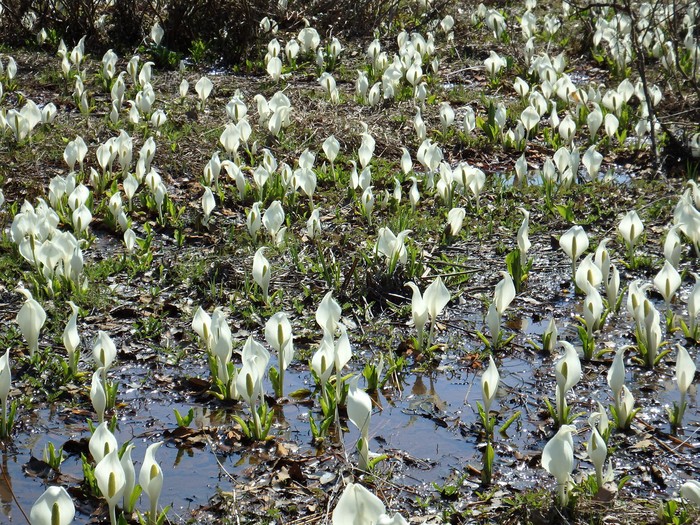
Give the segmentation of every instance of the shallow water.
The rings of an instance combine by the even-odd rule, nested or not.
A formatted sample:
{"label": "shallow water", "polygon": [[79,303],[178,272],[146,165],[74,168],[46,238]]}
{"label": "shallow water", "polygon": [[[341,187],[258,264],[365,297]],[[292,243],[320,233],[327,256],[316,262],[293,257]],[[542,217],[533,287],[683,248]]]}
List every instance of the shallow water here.
{"label": "shallow water", "polygon": [[[120,380],[117,437],[120,444],[130,440],[137,446],[132,455],[138,469],[148,444],[165,440],[157,455],[165,478],[161,505],[171,505],[170,521],[183,522],[220,492],[250,484],[267,483],[276,453],[267,446],[247,445],[229,433],[237,427],[231,416],[242,413],[241,405],[221,403],[194,393],[186,378],[210,375],[200,352],[191,349],[179,363],[170,365],[165,357],[153,357],[129,347],[127,334],[122,342],[132,355],[120,360],[110,375]],[[481,373],[488,362],[474,330],[486,331],[479,294],[466,294],[461,302],[449,308],[437,340],[442,346],[429,365],[409,357],[399,385],[377,393],[370,428],[370,451],[388,455],[378,467],[380,473],[401,486],[412,487],[424,494],[434,493],[431,484],[461,483],[479,489],[483,437],[475,405],[481,398]],[[580,301],[569,288],[560,287],[565,269],[550,268],[547,276],[535,275],[504,319],[505,332],[516,335],[511,345],[495,354],[501,380],[497,401],[492,408],[498,419],[497,430],[512,414],[521,413],[505,435],[495,434],[494,484],[506,490],[525,490],[540,486],[553,488],[553,481],[541,467],[539,455],[554,429],[541,397],[555,397],[554,357],[537,352],[530,341],[538,342],[553,314],[562,338],[577,344],[575,313],[580,313]],[[700,416],[696,386],[692,386],[680,438],[671,438],[665,408],[679,399],[673,371],[675,352],[666,357],[652,372],[630,362],[635,352],[627,351],[627,382],[641,409],[630,433],[614,433],[610,445],[617,448],[612,458],[616,480],[631,475],[625,490],[644,497],[674,497],[684,479],[699,479]],[[80,454],[70,451],[61,467],[61,476],[35,477],[25,469],[31,457],[41,458],[45,444],[68,445],[89,437],[87,392],[81,392],[79,402],[39,407],[28,414],[22,411],[11,441],[1,452],[4,476],[0,477],[0,509],[7,523],[24,523],[9,486],[26,513],[48,483],[56,482],[75,487],[83,478]],[[320,417],[309,399],[290,400],[279,406],[271,434],[293,454],[320,458],[316,473],[330,483],[346,460],[355,464],[357,429],[350,424],[340,447],[318,448],[312,443],[308,417]],[[582,412],[577,421],[575,480],[592,472],[583,447],[589,435],[586,419],[599,400],[607,407],[611,401],[606,378],[612,355],[583,364],[583,377],[568,399],[574,413]],[[611,315],[597,337],[598,347],[614,349],[634,343],[630,320],[624,312]],[[200,430],[196,446],[179,448],[171,433],[177,426],[173,408],[184,415],[192,407],[196,413],[191,428]],[[306,364],[297,361],[287,370],[285,392],[314,387]],[[351,333],[356,358],[350,363],[357,371],[374,353],[365,343],[356,343],[357,334]],[[88,523],[98,500],[76,501],[79,513],[75,523]],[[472,285],[479,290],[488,285],[475,276]],[[169,341],[171,357],[180,343],[173,339]],[[679,315],[685,315],[684,303],[673,305]],[[667,338],[674,342],[683,342],[677,331]],[[686,281],[678,296],[686,298],[689,286]],[[392,338],[405,338],[411,331],[392,333]],[[303,345],[315,350],[317,342],[306,340]],[[144,496],[136,508],[148,506]],[[697,348],[689,347],[692,356],[697,359]],[[342,463],[328,460],[328,452]],[[663,303],[656,304],[663,314]]]}
{"label": "shallow water", "polygon": [[[401,390],[378,395],[370,427],[370,450],[389,455],[380,469],[392,469],[394,481],[408,486],[425,487],[434,482],[441,486],[453,473],[469,472],[469,466],[479,469],[481,464],[480,429],[477,423],[476,402],[481,399],[480,370],[471,368],[447,355],[438,371],[404,375]],[[554,381],[551,358],[528,352],[521,357],[514,356],[497,359],[502,381],[497,403],[499,425],[519,409],[521,416],[509,429],[506,436],[496,435],[495,483],[518,490],[532,488],[534,479],[551,482],[539,467],[538,455],[552,431],[538,393],[553,395]],[[255,448],[231,452],[221,448],[214,434],[201,448],[180,449],[169,439],[157,454],[166,476],[161,503],[172,505],[171,518],[188,516],[191,511],[203,506],[219,490],[231,490],[231,477],[241,481],[247,479],[259,460],[260,451]],[[22,518],[7,486],[8,482],[26,512],[43,489],[44,481],[24,475],[23,468],[32,455],[40,459],[45,444],[51,442],[58,446],[70,439],[86,438],[90,432],[81,417],[45,408],[34,411],[31,421],[22,421],[22,429],[33,429],[18,432],[12,445],[2,453],[2,463],[6,478],[0,478],[0,493],[3,515],[10,523],[22,523]],[[134,367],[132,389],[120,389],[120,399],[128,403],[129,409],[121,415],[116,434],[120,444],[130,439],[136,446],[132,457],[139,463],[149,443],[163,439],[163,433],[176,427],[173,407],[184,414],[192,406],[196,411],[194,427],[216,427],[220,430],[231,427],[230,411],[213,410],[206,406],[184,402],[174,402],[170,396],[137,382],[148,375],[144,367]],[[676,492],[683,478],[697,476],[700,469],[688,448],[670,454],[635,452],[634,448],[646,434],[628,436],[632,446],[615,453],[616,478],[631,472],[630,490],[645,490],[668,498]],[[627,377],[633,393],[644,407],[639,418],[651,426],[668,432],[666,417],[661,407],[679,399],[668,369],[663,372],[628,369]],[[278,421],[273,432],[279,439],[296,443],[303,449],[313,449],[308,423],[309,406],[290,403],[282,406],[283,421]],[[591,399],[599,399],[606,405],[609,400],[605,380],[606,364],[584,363],[585,386],[580,383],[570,400],[576,409],[587,412],[594,408]],[[685,433],[688,441],[697,447],[700,418],[697,409],[697,392],[693,391],[688,400],[689,406],[685,420]],[[653,463],[668,471],[664,487],[642,481],[642,467]],[[83,477],[79,455],[69,454],[61,467],[62,476],[78,480]],[[525,319],[520,322],[523,337],[538,338],[546,324]],[[342,453],[354,461],[353,446],[359,435],[351,424]],[[290,373],[288,387],[303,386],[308,380],[307,374]],[[584,419],[579,418],[580,435],[576,437],[578,451],[582,453],[581,443],[587,439]],[[593,468],[580,457],[578,473],[588,473]],[[473,474],[463,482],[475,488],[480,481]],[[76,523],[86,522],[87,516],[80,516]]]}

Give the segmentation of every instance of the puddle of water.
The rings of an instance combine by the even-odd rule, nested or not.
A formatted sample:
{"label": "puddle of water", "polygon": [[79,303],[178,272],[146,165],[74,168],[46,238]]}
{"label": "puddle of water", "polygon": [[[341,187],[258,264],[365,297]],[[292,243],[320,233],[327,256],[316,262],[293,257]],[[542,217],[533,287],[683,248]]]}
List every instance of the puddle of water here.
{"label": "puddle of water", "polygon": [[[483,348],[476,338],[460,336],[457,330],[439,335],[450,342],[437,369],[422,374],[407,368],[400,389],[378,393],[370,427],[370,449],[389,456],[379,469],[403,484],[429,490],[431,482],[441,485],[455,473],[471,473],[465,483],[476,488],[480,480],[468,467],[480,468],[482,436],[475,403],[481,399],[481,375],[483,370],[474,359]],[[192,355],[176,367],[150,362],[128,361],[114,375],[128,378],[128,384],[121,384],[118,399],[127,405],[120,414],[117,436],[120,443],[130,440],[136,445],[133,455],[138,470],[148,444],[164,439],[164,433],[177,428],[173,408],[184,414],[192,407],[195,411],[194,428],[214,428],[199,448],[180,449],[169,440],[157,453],[165,474],[162,503],[172,505],[171,520],[186,520],[193,510],[203,507],[219,490],[230,491],[239,483],[252,483],[266,469],[271,452],[259,447],[230,446],[224,436],[234,425],[231,415],[241,412],[240,405],[199,404],[192,398],[172,391],[172,386],[159,383],[163,377],[208,376],[205,362]],[[504,436],[496,432],[494,483],[520,490],[538,485],[553,487],[553,483],[540,467],[539,454],[553,431],[541,396],[555,397],[554,357],[536,353],[526,341],[538,341],[549,322],[549,315],[554,315],[562,338],[578,343],[572,314],[581,302],[556,290],[543,317],[506,315],[506,331],[516,334],[514,350],[495,356],[502,381],[495,407],[499,426],[518,410],[522,414]],[[697,452],[669,441],[662,433],[669,431],[665,407],[679,400],[671,366],[666,364],[652,371],[628,365],[626,380],[641,409],[634,434],[614,434],[616,479],[629,472],[633,477],[627,489],[644,496],[673,497],[685,476],[699,478],[700,466],[692,457]],[[26,512],[45,487],[43,480],[27,476],[23,469],[32,455],[39,458],[48,441],[57,446],[89,436],[84,413],[40,408],[20,422],[11,445],[7,446],[0,459],[6,478],[0,477],[0,509],[7,523],[22,523],[21,515],[10,494],[10,485]],[[575,439],[579,458],[575,475],[579,477],[593,470],[580,454],[588,437],[586,418],[600,400],[606,407],[611,401],[606,378],[609,363],[597,361],[583,364],[584,378],[569,398],[573,411],[586,413],[576,422],[580,432]],[[292,443],[305,454],[316,454],[308,423],[310,404],[291,402],[281,406],[272,433],[278,441]],[[629,330],[630,321],[624,314],[612,315],[597,341],[611,341],[615,347],[633,343]],[[683,438],[697,447],[700,422],[696,388],[689,393]],[[480,306],[468,303],[450,313],[450,324],[484,327]],[[305,364],[295,363],[297,369],[288,369],[285,392],[312,386]],[[333,453],[355,463],[358,431],[352,424],[343,438],[345,445]],[[62,464],[62,475],[82,479],[81,458],[73,453]],[[664,486],[648,478],[645,469],[657,464],[666,473]],[[676,452],[659,456],[660,446]],[[635,445],[649,439],[654,448]],[[80,514],[75,523],[85,522],[88,516]],[[330,462],[322,467],[335,472]],[[145,497],[137,507],[146,507]]]}
{"label": "puddle of water", "polygon": [[[480,371],[462,367],[456,362],[450,364],[451,373],[407,374],[400,395],[379,394],[370,427],[371,451],[388,454],[387,468],[395,468],[395,475],[406,485],[422,486],[433,481],[440,484],[455,471],[466,472],[467,464],[479,469],[481,458],[475,402],[481,399]],[[497,360],[502,381],[496,406],[500,424],[516,411],[521,411],[521,418],[509,429],[507,438],[496,434],[496,454],[495,481],[508,484],[516,488],[532,488],[534,479],[541,480],[543,475],[538,460],[523,462],[518,454],[539,453],[549,437],[541,432],[542,403],[526,394],[535,390],[553,396],[554,382],[552,357],[538,356],[531,358],[505,357]],[[261,460],[255,449],[226,453],[209,443],[200,448],[179,450],[169,442],[157,454],[165,473],[163,504],[172,504],[175,516],[187,516],[190,511],[204,505],[217,489],[230,490],[233,479],[243,481]],[[34,411],[33,433],[20,433],[13,448],[2,454],[3,468],[14,492],[20,496],[25,509],[43,490],[43,481],[25,476],[22,469],[32,455],[40,458],[44,445],[50,441],[59,446],[68,438],[77,439],[89,436],[86,424],[45,409]],[[134,388],[123,397],[132,405],[137,402],[133,415],[122,417],[116,434],[120,444],[130,439],[137,445],[133,455],[138,467],[148,444],[163,439],[163,432],[176,426],[172,408],[186,414],[190,405],[173,403],[156,391]],[[665,416],[661,407],[678,399],[674,383],[668,378],[659,378],[658,373],[630,369],[627,378],[635,396],[646,406],[640,415],[651,424],[663,424]],[[307,406],[288,403],[282,407],[283,418],[277,421],[276,435],[299,444],[303,449],[312,449]],[[577,386],[577,393],[594,396],[607,404],[606,368],[593,364],[584,364],[589,395]],[[213,410],[195,405],[195,426],[231,428],[231,410]],[[11,523],[18,522],[19,513],[13,502],[5,480],[0,480],[0,505],[5,517]],[[62,465],[62,474],[82,479],[80,457],[71,454]],[[345,454],[354,462],[357,430],[352,425],[345,437]],[[532,322],[526,318],[522,323],[526,335],[534,338],[544,330],[547,321]],[[689,409],[685,421],[689,433],[700,428],[698,410]],[[298,387],[308,380],[307,374],[291,373],[289,377],[290,387]],[[576,410],[592,408],[591,399],[573,403]],[[657,489],[669,497],[677,488],[678,482],[670,482],[667,490]],[[650,405],[648,383],[659,387],[654,393],[653,409]],[[697,393],[689,395],[689,407],[697,407]],[[589,473],[591,466],[580,460],[578,470]],[[587,439],[587,434],[583,433],[575,439],[580,443]],[[674,457],[663,459],[673,469]],[[616,454],[616,460],[621,466],[627,463]],[[641,458],[632,456],[636,466]]]}
{"label": "puddle of water", "polygon": [[630,171],[621,166],[613,164],[609,166],[608,171],[601,175],[600,176],[602,181],[608,183],[614,183],[620,185],[630,185],[634,178],[634,174]]}
{"label": "puddle of water", "polygon": [[[622,166],[613,164],[606,166],[602,166],[597,179],[606,183],[611,183],[624,186],[631,184],[633,180],[634,174]],[[545,184],[545,181],[540,170],[529,170],[528,175],[528,184],[535,186],[541,186]],[[514,177],[512,176],[504,179],[504,185],[511,186],[514,184]],[[588,173],[583,169],[578,172],[578,177],[588,178]]]}

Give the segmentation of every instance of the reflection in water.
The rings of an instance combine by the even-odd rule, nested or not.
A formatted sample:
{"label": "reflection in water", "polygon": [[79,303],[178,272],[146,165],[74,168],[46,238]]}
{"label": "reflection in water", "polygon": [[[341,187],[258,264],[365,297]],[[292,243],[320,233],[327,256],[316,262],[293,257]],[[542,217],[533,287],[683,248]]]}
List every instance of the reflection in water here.
{"label": "reflection in water", "polygon": [[177,467],[182,460],[185,454],[186,454],[188,458],[192,458],[194,455],[194,450],[190,447],[178,447],[176,457],[173,464],[173,467]]}
{"label": "reflection in water", "polygon": [[12,483],[7,465],[8,461],[8,454],[6,450],[2,450],[2,472],[0,476],[0,502],[2,506],[2,513],[11,520],[11,514],[13,499],[13,494]]}
{"label": "reflection in water", "polygon": [[416,374],[415,381],[411,388],[411,395],[409,399],[409,409],[413,414],[405,426],[408,427],[414,423],[419,412],[424,412],[428,414],[440,414],[446,409],[447,403],[440,397],[435,388],[435,377],[438,372],[434,372],[427,375],[429,382],[428,386],[424,385],[423,374]]}
{"label": "reflection in water", "polygon": [[382,396],[379,395],[379,389],[367,392],[371,399],[374,408],[373,409],[374,412],[379,412],[379,413],[383,412],[384,408],[382,404]]}
{"label": "reflection in water", "polygon": [[284,405],[277,405],[272,407],[273,412],[274,416],[273,421],[273,427],[275,430],[275,434],[284,439],[290,439],[289,430],[291,427],[285,416],[284,411]]}
{"label": "reflection in water", "polygon": [[441,412],[445,411],[447,407],[447,403],[439,396],[435,388],[435,382],[436,376],[438,372],[436,371],[429,374],[429,380],[428,399],[432,404],[435,410]]}
{"label": "reflection in water", "polygon": [[220,407],[215,409],[211,409],[207,407],[199,406],[194,406],[194,424],[195,428],[218,427],[231,424],[233,420],[232,415],[238,411],[234,408]]}
{"label": "reflection in water", "polygon": [[[486,451],[479,430],[475,401],[480,398],[480,377],[483,371],[471,367],[472,358],[446,353],[440,366],[428,372],[409,369],[402,374],[400,387],[372,391],[373,413],[371,428],[378,450],[391,456],[388,465],[409,486],[425,487],[433,480],[442,486],[453,477],[456,470],[468,477],[464,486],[477,487],[480,473],[472,465],[482,468]],[[270,466],[258,467],[280,456],[275,446],[278,442],[295,458],[296,447],[288,446],[287,441],[298,444],[311,442],[308,417],[321,416],[317,406],[291,401],[275,407],[275,426],[271,433],[278,438],[268,445],[241,443],[235,437],[227,438],[226,431],[232,427],[231,415],[244,410],[244,418],[250,412],[238,405],[211,402],[208,407],[196,404],[177,406],[182,414],[193,408],[195,416],[191,432],[212,426],[205,432],[193,434],[192,445],[203,448],[176,447],[163,449],[172,465],[164,491],[180,512],[197,505],[204,506],[215,490],[230,490],[232,476],[251,479]],[[532,488],[542,481],[542,470],[537,459],[550,424],[543,420],[543,403],[537,395],[554,389],[553,357],[528,351],[520,355],[498,355],[502,381],[498,396],[502,422],[519,410],[523,414],[506,436],[498,436],[494,473],[498,476],[497,483],[518,490]],[[16,448],[0,458],[0,523],[26,523],[13,501],[13,490],[23,508],[28,508],[36,496],[38,481],[27,478],[21,470],[33,449],[40,450],[49,437],[57,444],[85,430],[77,415],[47,410],[36,410],[30,427],[49,432],[17,433],[14,437]],[[637,366],[628,367],[626,380],[642,407],[641,420],[660,429],[653,443],[670,429],[663,409],[680,398],[670,362],[652,372]],[[591,398],[607,401],[606,362],[585,363],[590,383],[577,387],[576,410],[588,410]],[[160,422],[156,431],[172,428],[172,406],[164,396],[146,405],[135,426]],[[684,476],[697,476],[697,462],[690,447],[669,442],[675,453],[666,459],[654,457],[664,467],[674,468]],[[316,448],[319,468],[329,457],[342,456],[344,448],[332,448],[334,443],[343,444],[341,425],[332,425],[326,441]],[[686,413],[684,442],[695,444],[698,430],[698,390],[694,388],[688,394],[689,409]],[[70,479],[82,479],[81,463],[74,455],[62,466]],[[535,321],[526,317],[526,337],[538,337],[546,327],[548,319]],[[622,449],[619,456],[620,469],[639,461],[641,452]],[[307,374],[289,375],[290,386],[304,386]],[[665,494],[677,493],[680,479],[670,476]],[[355,428],[346,437],[348,443],[358,435]],[[629,486],[641,493],[641,481]],[[301,445],[302,453],[307,453],[309,446]]]}
{"label": "reflection in water", "polygon": [[422,375],[417,375],[414,384],[411,389],[412,394],[418,396],[423,396],[428,391],[424,384]]}

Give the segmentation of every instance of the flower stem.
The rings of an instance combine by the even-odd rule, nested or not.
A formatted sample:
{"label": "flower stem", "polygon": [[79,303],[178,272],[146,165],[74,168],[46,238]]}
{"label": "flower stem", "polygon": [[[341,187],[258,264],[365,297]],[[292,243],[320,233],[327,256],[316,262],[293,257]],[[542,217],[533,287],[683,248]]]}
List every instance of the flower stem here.
{"label": "flower stem", "polygon": [[2,418],[0,429],[0,437],[7,437],[8,433],[7,422],[7,399],[3,399],[1,402]]}
{"label": "flower stem", "polygon": [[116,510],[116,505],[110,503],[109,506],[109,511],[110,521],[111,525],[117,525]]}

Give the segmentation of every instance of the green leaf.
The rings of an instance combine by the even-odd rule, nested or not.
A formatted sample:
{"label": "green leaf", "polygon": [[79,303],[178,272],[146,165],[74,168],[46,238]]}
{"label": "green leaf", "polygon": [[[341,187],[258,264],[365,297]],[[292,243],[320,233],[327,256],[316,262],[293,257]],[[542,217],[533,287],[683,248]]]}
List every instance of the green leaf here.
{"label": "green leaf", "polygon": [[488,485],[491,483],[493,467],[493,463],[495,455],[493,447],[491,443],[489,442],[484,452],[483,466],[481,474],[481,480],[483,485]]}
{"label": "green leaf", "polygon": [[551,417],[556,421],[557,421],[557,413],[555,409],[551,403],[548,398],[544,397],[543,400],[549,412]]}
{"label": "green leaf", "polygon": [[310,392],[312,391],[307,388],[300,388],[288,394],[288,397],[296,399],[306,399],[310,398],[312,393]]}
{"label": "green leaf", "polygon": [[381,454],[381,455],[373,457],[374,458],[370,459],[368,465],[370,470],[374,469],[374,468],[379,462],[383,461],[389,457],[385,454]]}
{"label": "green leaf", "polygon": [[499,429],[499,433],[504,436],[506,436],[506,432],[508,428],[512,425],[512,423],[519,419],[521,415],[521,411],[518,411],[512,415]]}
{"label": "green leaf", "polygon": [[129,505],[130,509],[133,509],[142,492],[142,488],[139,484],[135,485],[131,495],[129,499]]}
{"label": "green leaf", "polygon": [[563,219],[570,223],[574,223],[575,221],[572,208],[570,202],[565,205],[555,205],[556,209]]}
{"label": "green leaf", "polygon": [[160,514],[159,515],[156,521],[156,525],[163,525],[167,517],[167,512],[168,512],[170,508],[169,504],[168,506],[164,507]]}
{"label": "green leaf", "polygon": [[186,416],[182,416],[177,409],[174,409],[174,415],[175,415],[178,427],[188,427],[194,418],[194,409],[190,408]]}
{"label": "green leaf", "polygon": [[309,417],[309,419],[310,429],[314,438],[314,439],[318,439],[322,436],[321,435],[319,428],[316,423],[313,417]]}
{"label": "green leaf", "polygon": [[237,415],[233,415],[232,418],[241,426],[243,433],[247,436],[245,437],[251,438],[253,437],[249,426],[247,422]]}
{"label": "green leaf", "polygon": [[488,338],[482,333],[478,331],[477,330],[477,335],[486,346],[487,348],[491,347],[491,344]]}
{"label": "green leaf", "polygon": [[268,374],[276,396],[281,398],[281,393],[279,377],[279,372],[276,368],[272,367],[269,370]]}

